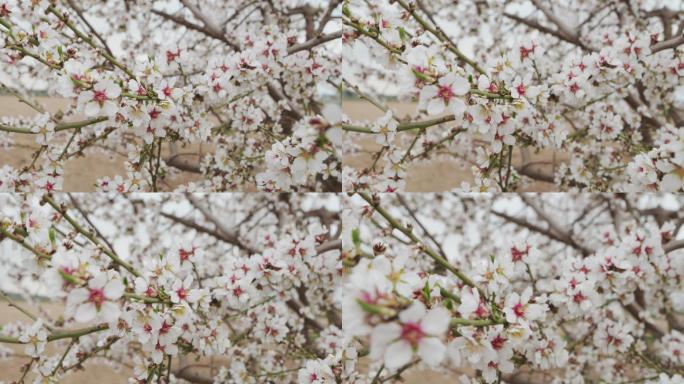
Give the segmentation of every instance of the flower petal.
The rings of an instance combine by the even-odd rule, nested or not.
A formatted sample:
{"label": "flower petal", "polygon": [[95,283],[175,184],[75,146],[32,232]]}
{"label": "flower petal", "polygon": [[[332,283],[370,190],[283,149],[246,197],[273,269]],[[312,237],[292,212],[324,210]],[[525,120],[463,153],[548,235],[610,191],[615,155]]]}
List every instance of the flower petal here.
{"label": "flower petal", "polygon": [[74,317],[77,322],[84,323],[88,322],[94,319],[97,313],[97,310],[94,304],[87,302],[79,305],[77,309]]}
{"label": "flower petal", "polygon": [[434,367],[440,364],[445,357],[446,347],[438,338],[430,337],[425,337],[420,343],[418,347],[418,354],[422,360],[422,361],[431,366]]}
{"label": "flower petal", "polygon": [[107,283],[104,288],[104,293],[106,297],[110,300],[116,300],[120,298],[123,294],[125,288],[120,279],[116,278]]}
{"label": "flower petal", "polygon": [[399,318],[402,323],[419,323],[425,315],[426,310],[424,305],[420,301],[415,301],[409,308],[403,311],[399,314]]}
{"label": "flower petal", "polygon": [[412,357],[413,353],[411,346],[406,342],[401,340],[390,344],[385,352],[384,358],[385,366],[389,369],[387,370],[393,371],[408,363]]}
{"label": "flower petal", "polygon": [[442,307],[437,307],[430,310],[425,316],[421,322],[421,326],[424,332],[430,335],[434,335],[439,336],[443,335],[447,330],[449,325],[450,319],[450,315],[449,311]]}

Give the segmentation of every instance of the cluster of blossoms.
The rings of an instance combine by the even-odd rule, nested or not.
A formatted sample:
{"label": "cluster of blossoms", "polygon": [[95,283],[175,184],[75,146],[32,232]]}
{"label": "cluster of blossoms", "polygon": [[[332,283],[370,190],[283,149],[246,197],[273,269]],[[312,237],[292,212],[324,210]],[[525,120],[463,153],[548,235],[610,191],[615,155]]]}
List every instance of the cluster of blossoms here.
{"label": "cluster of blossoms", "polygon": [[[471,176],[458,187],[465,191],[512,191],[539,182],[556,184],[549,188],[601,191],[682,191],[683,184],[681,132],[684,122],[684,64],[682,57],[684,7],[664,1],[587,2],[493,1],[480,4],[409,0],[371,2],[349,0],[343,9],[343,81],[350,86],[349,92],[365,100],[364,108],[381,110],[382,117],[374,121],[344,118],[343,128],[348,132],[344,155],[360,159],[343,168],[344,189],[385,192],[404,188],[413,163],[446,159],[469,168]],[[361,153],[369,150],[366,137],[377,135],[370,162]],[[414,109],[381,101],[389,95],[404,103],[415,103]],[[387,116],[405,115],[394,128],[386,124]],[[345,112],[352,116],[359,107],[352,102]]]}
{"label": "cluster of blossoms", "polygon": [[[338,155],[341,139],[339,103],[334,98],[340,55],[333,42],[341,33],[339,23],[335,21],[339,2],[333,1],[313,6],[304,1],[281,2],[267,6],[248,1],[226,3],[183,1],[180,8],[159,7],[149,3],[121,4],[117,1],[62,4],[54,1],[0,1],[0,59],[3,77],[12,82],[1,85],[37,111],[37,118],[4,117],[0,119],[0,146],[11,149],[21,144],[16,135],[35,135],[36,151],[24,150],[32,165],[20,168],[4,164],[0,170],[0,190],[11,191],[61,190],[68,160],[83,156],[116,156],[125,166],[126,174],[92,180],[98,190],[126,192],[169,189],[208,191],[259,189],[290,191],[340,191],[339,175],[341,167]],[[41,90],[69,102],[63,111],[49,111],[25,93],[37,84],[25,79],[39,79]],[[120,45],[100,34],[103,30],[114,36],[116,31],[128,31],[117,37]],[[282,153],[285,159],[277,164],[271,159]]]}
{"label": "cluster of blossoms", "polygon": [[[339,383],[345,371],[341,325],[333,299],[341,270],[338,209],[340,202],[333,196],[292,196],[286,199],[265,195],[173,195],[163,199],[147,195],[95,195],[69,203],[54,200],[51,196],[1,196],[0,258],[5,288],[21,292],[21,301],[6,296],[27,318],[0,326],[0,343],[21,344],[30,363],[26,369],[33,383],[58,383],[90,360],[124,369],[131,383],[155,382],[226,383],[295,382],[298,377],[318,377],[313,383]],[[29,309],[42,307],[44,301],[60,304],[61,312],[55,316]],[[195,360],[212,365],[210,369],[195,369]],[[3,347],[0,358],[16,359]]]}
{"label": "cluster of blossoms", "polygon": [[[651,383],[679,383],[682,379],[682,319],[680,315],[684,297],[681,223],[681,198],[677,198],[674,211],[662,208],[657,198],[626,198],[618,204],[603,196],[498,196],[494,197],[405,195],[395,198],[361,194],[347,200],[344,214],[347,236],[343,249],[346,272],[342,299],[342,321],[349,348],[368,351],[369,368],[348,379],[353,383],[363,383],[410,375],[410,369],[429,370],[460,376],[462,383],[568,383],[641,381]],[[566,215],[551,213],[549,206],[555,206]],[[457,211],[458,224],[452,220]]]}

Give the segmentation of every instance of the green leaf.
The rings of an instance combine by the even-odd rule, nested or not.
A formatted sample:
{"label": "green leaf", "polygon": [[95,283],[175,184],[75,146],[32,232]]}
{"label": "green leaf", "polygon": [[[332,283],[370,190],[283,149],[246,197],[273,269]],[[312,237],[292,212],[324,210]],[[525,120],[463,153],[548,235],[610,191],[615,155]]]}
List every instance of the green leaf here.
{"label": "green leaf", "polygon": [[429,285],[427,281],[426,281],[424,286],[422,290],[422,294],[427,303],[429,303],[431,300],[430,286]]}
{"label": "green leaf", "polygon": [[56,232],[54,228],[55,227],[50,227],[48,233],[50,242],[53,247],[56,245]]}
{"label": "green leaf", "polygon": [[373,304],[368,303],[360,299],[356,299],[357,302],[365,312],[382,316],[390,316],[394,315],[394,310],[381,306]]}
{"label": "green leaf", "polygon": [[354,228],[353,230],[352,228],[352,240],[355,247],[360,247],[361,243],[360,232],[358,228]]}

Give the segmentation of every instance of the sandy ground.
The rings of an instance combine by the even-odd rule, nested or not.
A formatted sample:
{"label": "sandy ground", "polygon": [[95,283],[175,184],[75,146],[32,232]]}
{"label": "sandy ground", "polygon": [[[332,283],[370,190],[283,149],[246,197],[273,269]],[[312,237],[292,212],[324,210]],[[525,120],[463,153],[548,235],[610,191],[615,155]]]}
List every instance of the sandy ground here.
{"label": "sandy ground", "polygon": [[[120,154],[110,151],[104,152],[98,151],[94,153],[87,153],[85,157],[71,159],[65,163],[63,191],[80,192],[87,192],[94,191],[96,179],[107,176],[112,177],[118,175],[125,176],[126,172],[124,163],[125,157]],[[33,135],[10,134],[18,145],[9,150],[0,148],[0,166],[9,165],[19,169],[30,164],[32,160],[31,154],[39,148]],[[37,112],[27,105],[18,101],[14,96],[0,95],[0,116],[25,117],[34,116]],[[191,181],[196,181],[201,178],[197,175],[186,172],[178,172],[178,174],[167,178],[163,190],[170,190],[181,184]],[[69,106],[67,100],[58,98],[38,97],[37,99],[49,112],[54,113]],[[184,153],[197,151],[197,147],[179,150]],[[82,120],[84,116],[78,116],[73,120]],[[168,154],[168,148],[164,148],[164,154]],[[0,133],[2,136],[6,135],[5,131]]]}
{"label": "sandy ground", "polygon": [[[406,188],[408,192],[436,192],[447,191],[457,187],[464,181],[473,182],[473,176],[468,165],[455,159],[441,159],[430,162],[411,163],[408,168],[407,184]],[[361,148],[363,153],[345,156],[343,160],[344,164],[359,170],[369,166],[372,161],[370,152],[376,151],[379,147],[374,141],[363,134],[355,134],[355,141]],[[353,120],[373,120],[382,116],[383,112],[366,101],[343,100],[343,111]],[[389,102],[388,105],[401,117],[414,113],[416,109],[416,103]],[[542,182],[534,182],[524,187],[520,191],[532,191],[545,192],[554,190],[554,184]],[[547,151],[536,155],[532,155],[530,159],[534,162],[540,161],[549,163],[553,158],[553,152]],[[520,150],[513,150],[513,164],[518,165],[522,164]],[[563,159],[568,157],[557,153],[557,159]]]}

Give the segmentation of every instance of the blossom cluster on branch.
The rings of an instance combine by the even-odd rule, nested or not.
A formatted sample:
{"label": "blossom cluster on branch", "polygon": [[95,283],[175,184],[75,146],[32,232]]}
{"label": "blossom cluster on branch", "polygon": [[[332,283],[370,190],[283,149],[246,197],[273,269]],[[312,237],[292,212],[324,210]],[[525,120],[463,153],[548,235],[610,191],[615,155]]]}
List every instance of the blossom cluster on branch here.
{"label": "blossom cluster on branch", "polygon": [[[339,174],[342,166],[338,158],[341,130],[335,125],[340,117],[335,88],[341,56],[335,45],[342,33],[337,17],[340,1],[323,2],[316,6],[303,2],[206,1],[154,2],[23,0],[0,1],[0,54],[2,87],[35,110],[36,118],[0,117],[0,147],[17,147],[16,135],[33,135],[38,148],[30,153],[31,164],[18,168],[0,164],[0,189],[10,191],[57,191],[63,188],[66,161],[82,156],[122,156],[125,160],[126,174],[92,180],[98,190],[124,192],[169,190],[166,181],[181,172],[199,175],[196,182],[182,184],[179,190],[212,191],[259,189],[271,191],[340,191]],[[28,94],[36,87],[70,102],[65,109],[52,114]],[[208,149],[196,151],[198,144]]]}
{"label": "blossom cluster on branch", "polygon": [[[350,93],[363,100],[366,108],[379,109],[385,116],[373,121],[353,121],[346,116],[343,126],[348,138],[344,146],[346,156],[367,150],[364,140],[374,134],[379,145],[371,154],[372,161],[356,167],[344,164],[343,179],[344,190],[388,192],[405,189],[410,164],[450,158],[470,168],[475,181],[458,186],[462,191],[514,191],[535,182],[553,183],[557,190],[608,191],[682,191],[684,187],[684,62],[681,55],[684,42],[684,9],[678,1],[568,1],[516,0],[463,1],[387,0],[372,2],[348,0],[343,5],[343,80]],[[417,110],[406,115],[398,106],[382,102],[389,95],[402,102],[417,102]],[[532,158],[537,153],[559,152],[570,158],[561,161]]]}
{"label": "blossom cluster on branch", "polygon": [[[19,383],[58,383],[93,361],[130,370],[130,383],[232,383],[295,382],[301,377],[319,376],[317,383],[341,382],[346,369],[341,349],[341,320],[334,299],[341,272],[339,202],[337,196],[313,195],[188,194],[158,195],[50,195],[0,195],[0,272],[3,276],[1,299],[11,305],[1,310],[20,310],[23,320],[0,324],[0,357],[14,359],[18,354],[29,362],[11,373]],[[59,314],[43,311],[45,303],[59,304]],[[7,348],[14,343],[24,348]],[[202,369],[211,361],[211,369]]]}
{"label": "blossom cluster on branch", "polygon": [[371,195],[360,193],[346,200],[343,216],[344,228],[343,261],[345,272],[342,306],[343,329],[348,345],[371,362],[367,371],[359,370],[350,382],[367,383],[393,382],[413,370],[433,370],[460,378],[460,383],[683,383],[684,368],[681,357],[684,304],[684,244],[682,228],[681,196],[542,195],[477,195],[457,194]]}

